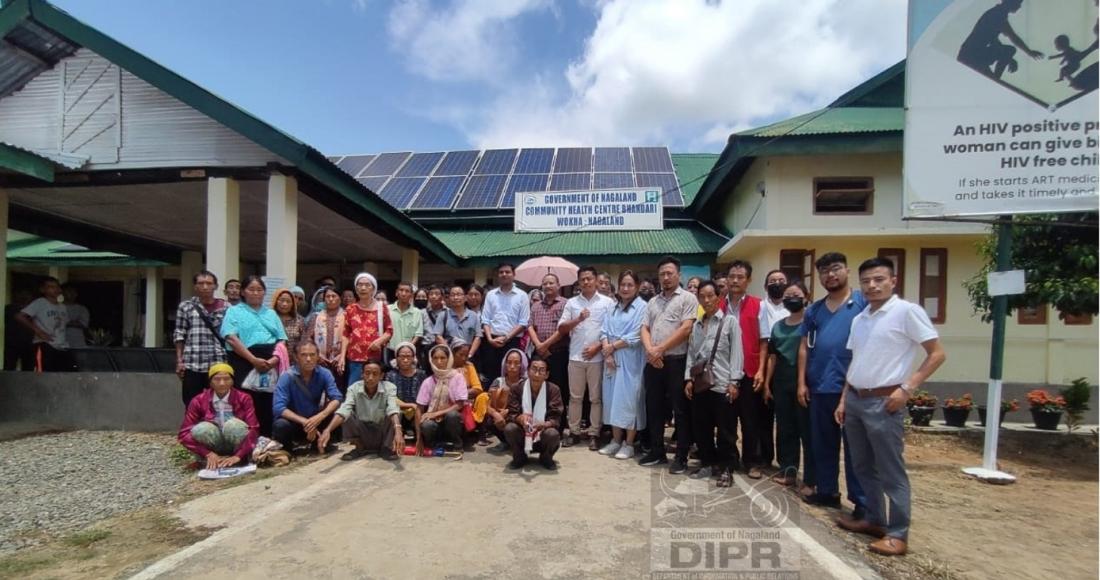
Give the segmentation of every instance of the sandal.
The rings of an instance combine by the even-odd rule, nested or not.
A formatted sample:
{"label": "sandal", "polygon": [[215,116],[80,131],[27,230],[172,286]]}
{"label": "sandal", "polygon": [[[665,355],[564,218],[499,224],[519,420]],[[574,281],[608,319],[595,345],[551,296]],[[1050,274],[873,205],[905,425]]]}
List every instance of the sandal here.
{"label": "sandal", "polygon": [[792,485],[796,482],[796,478],[792,476],[784,476],[781,474],[776,474],[770,479],[775,483],[782,486],[787,487]]}
{"label": "sandal", "polygon": [[749,468],[747,475],[749,478],[757,480],[761,479],[763,477],[763,473],[759,467],[753,467]]}
{"label": "sandal", "polygon": [[364,449],[360,448],[356,448],[342,455],[340,459],[344,461],[349,461],[358,459],[366,456],[369,452]]}
{"label": "sandal", "polygon": [[732,474],[729,470],[724,470],[719,476],[716,486],[722,488],[727,488],[733,486]]}

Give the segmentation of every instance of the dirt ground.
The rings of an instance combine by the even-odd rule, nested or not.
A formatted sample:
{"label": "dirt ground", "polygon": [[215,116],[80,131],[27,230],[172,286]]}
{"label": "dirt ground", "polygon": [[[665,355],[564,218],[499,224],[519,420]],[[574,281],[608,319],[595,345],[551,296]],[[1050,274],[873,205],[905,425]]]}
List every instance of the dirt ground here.
{"label": "dirt ground", "polygon": [[868,555],[869,562],[887,578],[944,578],[949,579],[1014,578],[1044,579],[1054,577],[1069,579],[1098,578],[1098,492],[1096,437],[1058,435],[1039,437],[1001,437],[999,469],[1017,476],[1017,482],[1010,485],[993,485],[980,482],[960,472],[963,467],[981,466],[981,439],[976,436],[963,437],[948,433],[910,433],[907,437],[906,455],[913,492],[913,519],[910,538],[910,554],[904,558],[890,558]]}
{"label": "dirt ground", "polygon": [[[907,454],[914,493],[914,516],[909,557],[884,559],[864,552],[864,539],[844,534],[829,525],[802,521],[832,552],[859,554],[886,579],[1065,578],[1097,578],[1098,541],[1097,456],[1095,437],[1035,440],[1002,439],[1000,468],[1020,477],[1016,485],[998,486],[981,483],[961,473],[960,468],[981,464],[981,439],[941,434],[909,433]],[[646,508],[646,497],[621,496],[618,505],[584,502],[586,487],[638,486],[637,468],[616,462],[607,465],[586,455],[573,457],[584,462],[573,467],[565,457],[562,474],[521,476],[502,471],[498,460],[480,453],[454,464],[411,463],[405,490],[390,498],[424,499],[456,517],[414,508],[408,520],[395,522],[400,545],[415,552],[419,541],[440,542],[456,534],[480,536],[499,548],[497,556],[539,545],[574,546],[575,553],[566,563],[591,562],[592,572],[618,570],[618,576],[636,576],[644,551],[629,549],[618,554],[596,553],[577,537],[618,537],[620,541],[636,540],[645,524],[632,506]],[[194,483],[172,508],[151,508],[104,521],[83,531],[0,559],[0,577],[21,579],[126,577],[231,523],[202,507],[236,502],[241,509],[263,509],[277,489],[304,490],[321,474],[351,468],[298,462],[296,466],[235,481]],[[508,496],[529,498],[527,490],[543,478],[550,494],[575,493],[580,501],[548,519],[524,520],[521,512],[506,506]],[[284,531],[313,531],[326,548],[352,548],[336,529],[357,522],[350,510],[314,503],[313,508],[325,507],[324,523],[295,522]],[[363,497],[401,485],[402,475],[369,468]],[[410,568],[402,553],[374,561],[361,570],[382,577]],[[502,508],[498,515],[471,510],[460,498],[478,492],[495,495]],[[198,556],[166,577],[211,571]],[[536,565],[529,570],[534,576],[560,576],[566,569]],[[827,524],[836,512],[806,508],[804,512]],[[285,545],[285,534],[271,529],[273,545]],[[336,487],[355,486],[355,477],[334,479]],[[478,575],[477,568],[464,567],[457,573]],[[320,547],[310,541],[303,546],[305,554]],[[444,489],[460,490],[459,497],[443,493]],[[554,529],[538,530],[543,523],[553,523]],[[428,527],[417,533],[417,520]]]}

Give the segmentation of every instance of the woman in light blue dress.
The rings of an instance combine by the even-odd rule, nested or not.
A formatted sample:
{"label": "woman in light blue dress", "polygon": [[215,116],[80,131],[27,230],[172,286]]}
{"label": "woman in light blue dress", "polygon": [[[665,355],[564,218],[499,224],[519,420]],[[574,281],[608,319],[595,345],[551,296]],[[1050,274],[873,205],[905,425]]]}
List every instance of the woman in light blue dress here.
{"label": "woman in light blue dress", "polygon": [[604,455],[613,456],[617,459],[630,459],[634,454],[634,441],[638,430],[645,429],[645,412],[642,381],[645,357],[639,336],[647,303],[638,296],[639,279],[631,270],[626,270],[618,278],[618,303],[612,312],[605,318],[601,335],[605,363],[603,383],[603,421],[613,427],[613,440],[599,452]]}

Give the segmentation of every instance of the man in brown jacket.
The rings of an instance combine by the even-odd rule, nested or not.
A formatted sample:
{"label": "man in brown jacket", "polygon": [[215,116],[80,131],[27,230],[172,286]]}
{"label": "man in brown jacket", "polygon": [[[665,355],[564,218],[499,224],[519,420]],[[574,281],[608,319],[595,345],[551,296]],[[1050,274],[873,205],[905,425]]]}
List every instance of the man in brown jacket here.
{"label": "man in brown jacket", "polygon": [[559,387],[547,380],[549,372],[547,361],[537,357],[530,362],[527,380],[514,385],[510,388],[507,418],[508,422],[503,431],[512,451],[513,459],[508,465],[509,469],[521,469],[528,461],[527,437],[532,439],[531,451],[539,451],[539,463],[548,470],[557,470],[557,463],[552,459],[560,447],[561,437],[558,428],[562,417],[563,405]]}

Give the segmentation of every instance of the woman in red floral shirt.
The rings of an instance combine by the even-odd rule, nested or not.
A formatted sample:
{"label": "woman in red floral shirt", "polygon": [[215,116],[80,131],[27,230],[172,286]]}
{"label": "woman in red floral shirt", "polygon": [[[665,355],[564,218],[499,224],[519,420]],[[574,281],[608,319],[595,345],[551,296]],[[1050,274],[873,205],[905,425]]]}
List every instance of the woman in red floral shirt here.
{"label": "woman in red floral shirt", "polygon": [[345,312],[344,341],[342,347],[341,357],[345,362],[349,387],[361,379],[364,363],[370,360],[382,361],[385,346],[393,333],[393,329],[388,310],[380,301],[376,300],[377,282],[374,276],[366,273],[360,273],[355,277],[354,288],[359,301],[348,306]]}

